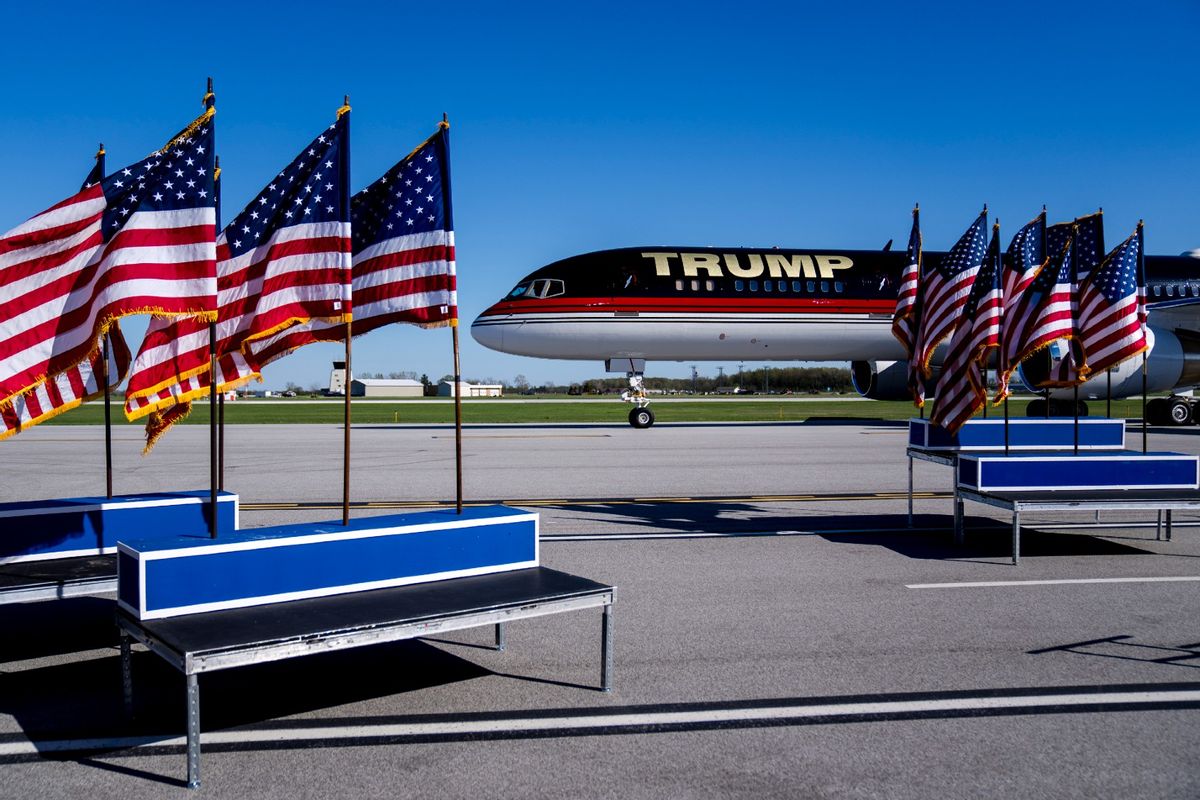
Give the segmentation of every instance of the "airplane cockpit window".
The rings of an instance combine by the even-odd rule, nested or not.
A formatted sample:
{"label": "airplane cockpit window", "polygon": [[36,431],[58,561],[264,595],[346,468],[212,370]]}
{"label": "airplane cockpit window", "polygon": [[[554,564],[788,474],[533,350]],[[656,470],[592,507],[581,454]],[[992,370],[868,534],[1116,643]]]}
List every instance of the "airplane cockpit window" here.
{"label": "airplane cockpit window", "polygon": [[[534,298],[545,298],[559,296],[565,294],[565,285],[563,281],[559,279],[539,279],[532,282],[523,296]],[[522,287],[518,286],[509,297],[519,296],[516,292]]]}
{"label": "airplane cockpit window", "polygon": [[508,295],[508,299],[515,299],[524,296],[528,292],[530,285],[526,283],[520,283]]}

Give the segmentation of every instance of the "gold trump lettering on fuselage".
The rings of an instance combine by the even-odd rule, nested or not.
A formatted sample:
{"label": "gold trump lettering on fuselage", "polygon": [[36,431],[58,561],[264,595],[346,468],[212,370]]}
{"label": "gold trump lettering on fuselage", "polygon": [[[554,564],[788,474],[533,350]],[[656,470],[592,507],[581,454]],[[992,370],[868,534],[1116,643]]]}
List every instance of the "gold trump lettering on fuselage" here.
{"label": "gold trump lettering on fuselage", "polygon": [[653,252],[644,252],[640,256],[653,260],[657,276],[669,277],[673,274],[673,268],[678,269],[683,277],[719,277],[750,278],[768,277],[775,278],[821,278],[826,279],[835,277],[835,272],[852,268],[854,261],[844,256],[795,254],[790,256],[779,252],[736,254]]}

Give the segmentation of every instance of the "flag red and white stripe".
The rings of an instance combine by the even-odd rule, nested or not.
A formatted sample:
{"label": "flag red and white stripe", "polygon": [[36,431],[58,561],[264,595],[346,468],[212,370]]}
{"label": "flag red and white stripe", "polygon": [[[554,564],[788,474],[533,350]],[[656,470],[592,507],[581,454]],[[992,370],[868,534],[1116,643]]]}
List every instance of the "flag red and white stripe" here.
{"label": "flag red and white stripe", "polygon": [[[354,311],[352,335],[357,336],[396,322],[405,322],[433,328],[457,318],[457,301],[453,231],[431,231],[386,240],[353,256],[352,279],[352,304]],[[252,347],[253,358],[261,368],[303,345],[321,341],[344,341],[345,326],[324,321],[315,321],[293,327],[255,343]]]}
{"label": "flag red and white stripe", "polygon": [[[104,395],[102,360],[102,347],[80,363],[14,398],[10,404],[0,409],[0,440],[75,408],[85,402]],[[107,382],[110,389],[119,386],[128,373],[131,355],[118,324],[114,322],[108,333],[109,347],[107,370]]]}

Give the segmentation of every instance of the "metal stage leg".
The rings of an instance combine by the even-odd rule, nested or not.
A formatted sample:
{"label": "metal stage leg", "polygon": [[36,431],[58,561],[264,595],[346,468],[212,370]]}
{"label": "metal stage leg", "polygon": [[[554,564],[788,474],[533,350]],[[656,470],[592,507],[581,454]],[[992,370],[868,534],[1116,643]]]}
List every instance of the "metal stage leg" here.
{"label": "metal stage leg", "polygon": [[610,692],[612,687],[613,661],[613,633],[612,604],[603,606],[602,628],[601,690],[605,692]]}
{"label": "metal stage leg", "polygon": [[1019,562],[1020,546],[1020,509],[1018,505],[1014,505],[1012,529],[1012,564],[1016,566]]}
{"label": "metal stage leg", "polygon": [[1168,509],[1165,511],[1166,517],[1166,525],[1165,529],[1166,533],[1166,541],[1172,541],[1172,510]]}
{"label": "metal stage leg", "polygon": [[1156,541],[1162,540],[1162,532],[1163,514],[1162,510],[1158,510],[1156,517]]}
{"label": "metal stage leg", "polygon": [[495,650],[500,651],[504,651],[506,646],[504,623],[495,623]]}
{"label": "metal stage leg", "polygon": [[133,718],[133,700],[131,666],[131,638],[127,632],[122,629],[120,636],[120,647],[123,687],[124,710],[126,718]]}
{"label": "metal stage leg", "polygon": [[913,472],[914,468],[914,459],[910,455],[908,458],[908,489],[907,524],[909,528],[913,527],[913,504],[914,476]]}
{"label": "metal stage leg", "polygon": [[186,676],[187,688],[187,787],[193,789],[200,787],[200,717],[198,675],[194,673]]}
{"label": "metal stage leg", "polygon": [[964,502],[960,499],[957,483],[956,481],[953,490],[953,523],[955,544],[962,545],[965,539],[965,517]]}

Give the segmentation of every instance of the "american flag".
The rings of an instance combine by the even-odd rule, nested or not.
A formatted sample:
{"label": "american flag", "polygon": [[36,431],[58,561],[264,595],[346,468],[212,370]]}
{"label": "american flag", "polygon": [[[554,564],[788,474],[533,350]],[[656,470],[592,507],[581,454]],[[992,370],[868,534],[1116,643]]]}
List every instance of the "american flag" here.
{"label": "american flag", "polygon": [[912,212],[913,220],[907,250],[907,263],[902,275],[893,319],[892,332],[902,345],[910,360],[914,350],[915,331],[919,310],[918,290],[921,268],[922,249],[919,222],[919,207],[915,207]]}
{"label": "american flag", "polygon": [[1077,287],[1082,285],[1094,269],[1102,263],[1105,253],[1103,229],[1103,210],[1075,219],[1075,232],[1072,250],[1075,283]]}
{"label": "american flag", "polygon": [[[104,394],[104,385],[99,381],[106,375],[109,388],[116,387],[124,380],[131,360],[128,347],[115,320],[107,333],[110,351],[108,372],[99,374],[102,346],[99,346],[80,363],[61,373],[40,382],[14,399],[12,405],[0,409],[0,439],[6,438],[76,407],[84,402]],[[96,162],[80,189],[89,188],[103,179],[103,163],[104,151],[101,147],[96,156]]]}
{"label": "american flag", "polygon": [[[443,123],[436,133],[351,200],[351,214],[353,229],[353,335],[360,335],[397,321],[429,328],[457,322],[457,305],[454,239],[450,185],[448,127]],[[255,358],[264,366],[287,352],[314,341],[343,341],[344,328],[316,321],[284,331],[254,347]]]}
{"label": "american flag", "polygon": [[915,357],[922,375],[927,378],[931,375],[930,362],[937,346],[953,333],[961,317],[961,310],[966,302],[977,274],[984,260],[987,247],[986,208],[938,264],[923,274],[922,301],[923,308],[919,322]]}
{"label": "american flag", "polygon": [[946,354],[931,415],[931,421],[951,432],[958,431],[986,402],[986,382],[983,374],[990,351],[999,346],[1002,309],[1002,295],[1000,283],[1001,261],[999,242],[999,222],[993,225],[991,242],[982,266],[976,277],[962,311],[962,320],[955,332]]}
{"label": "american flag", "polygon": [[1143,230],[1140,224],[1137,231],[1111,252],[1095,270],[1079,284],[1078,341],[1083,363],[1081,368],[1076,366],[1073,356],[1062,359],[1051,374],[1055,385],[1071,386],[1085,381],[1091,374],[1105,371],[1146,350],[1148,345],[1145,327],[1147,318],[1143,261]]}
{"label": "american flag", "polygon": [[[1046,214],[1044,209],[1038,216],[1020,229],[1008,246],[1003,266],[1001,279],[1003,296],[1002,327],[1008,327],[1016,317],[1016,304],[1037,274],[1037,270],[1044,264],[1047,241]],[[994,402],[998,405],[1010,392],[1008,385],[1012,370],[1016,368],[1015,364],[1010,366],[1005,359],[1005,348],[1000,345],[997,375],[998,388]]]}
{"label": "american flag", "polygon": [[1072,305],[1072,257],[1073,239],[1067,238],[1062,248],[1053,250],[1046,262],[1038,268],[1033,278],[1005,312],[1001,341],[1001,372],[998,382],[997,402],[1008,395],[1011,375],[1023,361],[1058,339],[1071,339],[1074,335],[1075,326]]}
{"label": "american flag", "polygon": [[[103,395],[105,390],[99,376],[103,373],[101,350],[96,350],[84,361],[69,370],[42,382],[18,396],[0,410],[0,441],[35,425],[72,409],[87,401]],[[110,343],[107,370],[109,388],[119,386],[129,368],[131,355],[118,325],[115,321],[109,331]]]}
{"label": "american flag", "polygon": [[[261,367],[251,352],[253,343],[316,318],[343,324],[350,317],[350,227],[344,182],[348,180],[348,113],[341,113],[336,122],[318,136],[231,221],[217,239],[218,318],[216,327],[219,392],[242,385],[258,375]],[[209,327],[201,321],[154,319],[137,356],[127,391],[126,414],[131,421],[156,411],[163,413],[148,425],[148,449],[170,424],[161,423],[187,415],[187,408],[174,408],[209,392]]]}
{"label": "american flag", "polygon": [[0,288],[7,300],[0,308],[0,408],[48,378],[54,378],[89,358],[115,319],[129,314],[150,313],[212,317],[215,313],[215,217],[213,181],[213,130],[211,109],[174,137],[164,148],[86,188],[0,237]]}

